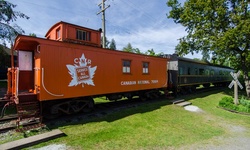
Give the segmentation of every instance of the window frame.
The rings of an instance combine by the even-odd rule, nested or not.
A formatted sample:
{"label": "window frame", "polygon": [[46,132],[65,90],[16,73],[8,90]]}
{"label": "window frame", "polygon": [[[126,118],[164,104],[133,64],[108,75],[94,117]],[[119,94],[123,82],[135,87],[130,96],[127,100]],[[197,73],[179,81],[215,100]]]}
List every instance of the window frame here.
{"label": "window frame", "polygon": [[149,64],[151,63],[147,62],[142,62],[142,74],[149,74]]}
{"label": "window frame", "polygon": [[122,62],[122,73],[125,74],[131,74],[131,65],[132,61],[127,59],[123,59]]}
{"label": "window frame", "polygon": [[56,30],[56,39],[60,39],[61,37],[61,28],[59,26]]}
{"label": "window frame", "polygon": [[91,32],[80,29],[76,29],[76,38],[77,40],[86,41],[91,41]]}

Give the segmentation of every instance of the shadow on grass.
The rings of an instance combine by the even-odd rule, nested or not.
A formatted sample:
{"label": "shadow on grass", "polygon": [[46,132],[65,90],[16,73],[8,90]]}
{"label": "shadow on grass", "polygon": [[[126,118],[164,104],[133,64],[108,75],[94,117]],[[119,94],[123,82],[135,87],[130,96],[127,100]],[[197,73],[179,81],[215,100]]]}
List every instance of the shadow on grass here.
{"label": "shadow on grass", "polygon": [[[172,104],[170,100],[163,98],[156,100],[140,101],[137,97],[136,99],[130,100],[122,100],[124,101],[134,101],[132,105],[127,107],[110,108],[109,109],[105,108],[102,110],[98,109],[98,111],[94,111],[93,113],[87,114],[86,115],[82,113],[80,114],[65,116],[61,118],[57,119],[53,121],[48,120],[48,125],[45,121],[45,123],[49,129],[54,129],[67,125],[72,125],[85,124],[93,122],[102,122],[104,121],[109,122],[113,122],[132,115],[137,114],[141,114],[153,111],[159,109],[163,106],[170,105]],[[111,104],[116,102],[107,102],[108,105],[113,105]],[[122,103],[122,101],[120,102],[117,103]]]}
{"label": "shadow on grass", "polygon": [[[208,96],[212,94],[216,94],[217,93],[222,92],[227,95],[230,96],[234,97],[234,91],[233,87],[232,89],[230,89],[227,87],[222,87],[209,91],[203,92],[197,93],[199,94],[195,94],[185,95],[179,96],[179,99],[185,99],[187,101],[197,98],[203,98]],[[245,90],[238,89],[238,93],[239,99],[243,96],[243,97],[247,97]]]}
{"label": "shadow on grass", "polygon": [[[238,89],[238,95],[239,99],[243,96],[245,98],[247,98],[247,95],[245,89],[240,90],[242,89]],[[224,90],[224,93],[227,95],[234,97],[234,89],[233,88],[231,89],[228,88]]]}
{"label": "shadow on grass", "polygon": [[[54,129],[60,127],[62,127],[68,125],[72,125],[85,124],[93,122],[102,122],[104,121],[109,122],[113,122],[132,115],[137,114],[141,114],[146,113],[157,110],[164,106],[168,105],[172,105],[172,100],[184,99],[187,101],[191,100],[195,98],[203,98],[208,96],[212,94],[215,94],[221,92],[229,93],[230,95],[230,91],[225,88],[221,88],[216,90],[204,92],[197,94],[192,94],[179,96],[176,98],[171,100],[164,98],[162,98],[158,100],[151,100],[143,102],[137,102],[137,104],[130,107],[120,108],[113,108],[110,110],[105,110],[92,113],[84,116],[84,114],[80,114],[69,116],[64,117],[51,122],[50,120],[48,124],[45,125],[47,125],[49,129]],[[134,99],[135,102],[138,99]],[[72,117],[73,119],[75,121],[72,121]],[[62,120],[64,121],[59,121]],[[56,123],[59,122],[61,123]]]}

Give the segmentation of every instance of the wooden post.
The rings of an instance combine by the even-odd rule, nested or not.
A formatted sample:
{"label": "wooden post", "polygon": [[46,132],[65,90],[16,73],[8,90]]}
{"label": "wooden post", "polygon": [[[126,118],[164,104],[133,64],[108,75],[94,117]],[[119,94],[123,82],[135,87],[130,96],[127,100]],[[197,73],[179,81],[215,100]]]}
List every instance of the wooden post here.
{"label": "wooden post", "polygon": [[234,104],[237,105],[239,104],[238,97],[238,86],[236,81],[232,81],[234,82]]}
{"label": "wooden post", "polygon": [[233,78],[233,79],[229,86],[227,87],[232,88],[233,85],[234,87],[234,104],[237,105],[239,104],[238,95],[238,85],[242,90],[243,88],[243,87],[239,81],[238,80],[239,74],[240,76],[240,71],[237,72],[239,73],[235,73],[231,72],[230,73]]}

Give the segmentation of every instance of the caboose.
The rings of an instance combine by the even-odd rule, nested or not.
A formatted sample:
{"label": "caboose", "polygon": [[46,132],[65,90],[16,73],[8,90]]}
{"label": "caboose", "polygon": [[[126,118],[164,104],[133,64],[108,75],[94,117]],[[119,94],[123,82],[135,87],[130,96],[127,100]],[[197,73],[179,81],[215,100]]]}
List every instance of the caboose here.
{"label": "caboose", "polygon": [[61,21],[52,26],[48,31],[44,38],[40,38],[22,35],[20,35],[16,38],[13,49],[18,53],[17,66],[12,65],[8,72],[8,90],[4,98],[9,100],[17,106],[19,121],[26,118],[38,118],[42,116],[48,118],[57,116],[63,113],[68,114],[76,113],[82,111],[86,111],[93,107],[94,104],[93,97],[105,96],[109,100],[117,100],[123,97],[131,98],[134,96],[138,96],[142,99],[153,97],[161,90],[167,88],[168,79],[167,72],[167,58],[162,58],[124,52],[117,50],[112,50],[101,48],[101,31],[91,29]]}

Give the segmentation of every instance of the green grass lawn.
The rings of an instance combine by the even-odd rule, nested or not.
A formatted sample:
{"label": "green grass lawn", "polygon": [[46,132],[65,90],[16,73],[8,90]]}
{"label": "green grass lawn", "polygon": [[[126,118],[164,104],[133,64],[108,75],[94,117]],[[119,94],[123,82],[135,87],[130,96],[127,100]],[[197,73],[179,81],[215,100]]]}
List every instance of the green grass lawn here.
{"label": "green grass lawn", "polygon": [[72,125],[67,125],[59,127],[67,136],[44,143],[35,147],[40,147],[54,143],[67,145],[74,149],[155,149],[162,149],[177,148],[181,146],[203,142],[218,136],[227,136],[228,132],[222,125],[221,122],[240,125],[250,129],[250,116],[236,114],[217,108],[219,100],[227,94],[224,92],[216,92],[211,92],[200,94],[193,96],[185,96],[185,99],[191,101],[193,105],[197,106],[204,111],[200,113],[187,111],[180,107],[175,105],[171,105],[165,100],[142,105],[137,107],[126,109],[101,117],[84,121],[78,124]]}

